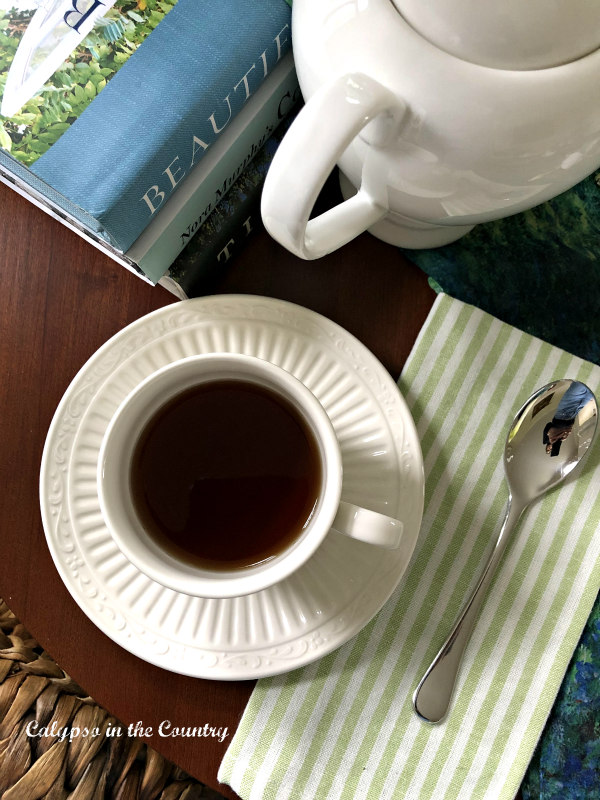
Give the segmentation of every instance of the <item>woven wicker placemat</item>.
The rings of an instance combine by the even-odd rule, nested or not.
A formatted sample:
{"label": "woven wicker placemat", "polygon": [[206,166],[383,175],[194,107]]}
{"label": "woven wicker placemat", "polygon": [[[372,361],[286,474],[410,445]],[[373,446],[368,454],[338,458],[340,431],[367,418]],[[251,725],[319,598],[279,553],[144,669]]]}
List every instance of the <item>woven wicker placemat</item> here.
{"label": "woven wicker placemat", "polygon": [[[0,600],[0,800],[194,800],[221,800],[221,795],[193,778],[138,739],[126,735],[126,727],[88,696],[36,642],[11,612],[4,601]],[[95,730],[95,735],[73,735],[35,736],[43,728],[56,731]]]}

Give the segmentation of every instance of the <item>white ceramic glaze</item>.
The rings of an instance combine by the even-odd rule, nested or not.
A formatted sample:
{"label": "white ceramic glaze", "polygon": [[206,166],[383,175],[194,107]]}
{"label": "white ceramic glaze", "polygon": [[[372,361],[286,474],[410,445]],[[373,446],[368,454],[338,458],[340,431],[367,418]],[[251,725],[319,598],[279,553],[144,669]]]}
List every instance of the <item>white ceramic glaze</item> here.
{"label": "white ceramic glaze", "polygon": [[600,0],[485,0],[393,0],[394,5],[412,27],[436,46],[462,59],[490,67],[504,69],[542,69],[567,63],[587,55],[600,46]]}
{"label": "white ceramic glaze", "polygon": [[[410,248],[433,247],[458,239],[476,224],[522,211],[553,197],[588,176],[600,163],[600,49],[566,63],[540,69],[500,69],[462,59],[429,41],[404,18],[390,0],[295,0],[293,8],[294,59],[306,104],[282,141],[269,171],[262,196],[262,216],[267,229],[281,243],[302,258],[316,258],[344,244],[366,229],[388,242]],[[341,169],[346,202],[308,222],[317,195],[336,163]],[[590,41],[596,42],[597,24]]]}
{"label": "white ceramic glaze", "polygon": [[[388,600],[400,582],[415,547],[422,519],[424,482],[421,451],[412,418],[394,381],[369,351],[345,330],[319,315],[290,303],[252,296],[218,296],[181,302],[157,311],[126,327],[95,353],[70,384],[54,416],[45,444],[40,479],[41,511],[47,542],[56,566],[69,592],[95,625],[121,646],[151,663],[187,675],[225,680],[252,679],[291,670],[324,656],[358,633]],[[398,549],[386,550],[336,535],[329,535],[310,560],[286,580],[259,593],[230,599],[205,599],[171,591],[142,573],[119,550],[106,525],[98,502],[97,477],[100,446],[113,414],[126,396],[147,377],[168,363],[197,354],[215,352],[243,353],[270,361],[295,375],[315,394],[331,419],[340,447],[344,472],[343,499],[404,520],[404,532]]]}
{"label": "white ceramic glaze", "polygon": [[[341,501],[343,476],[341,452],[333,426],[322,405],[304,384],[287,371],[263,359],[239,353],[211,353],[185,357],[162,367],[142,381],[119,405],[108,426],[101,445],[98,463],[98,494],[103,517],[117,546],[139,570],[167,588],[193,596],[219,598],[240,596],[260,591],[287,578],[312,556],[331,529],[362,541],[390,548],[399,547],[403,524],[397,519]],[[241,380],[265,387],[287,400],[296,410],[309,428],[319,449],[321,483],[318,493],[318,501],[300,535],[285,549],[277,555],[246,568],[211,570],[180,559],[160,546],[153,538],[148,536],[136,512],[131,494],[130,466],[136,445],[143,430],[158,410],[186,389],[218,380]]]}

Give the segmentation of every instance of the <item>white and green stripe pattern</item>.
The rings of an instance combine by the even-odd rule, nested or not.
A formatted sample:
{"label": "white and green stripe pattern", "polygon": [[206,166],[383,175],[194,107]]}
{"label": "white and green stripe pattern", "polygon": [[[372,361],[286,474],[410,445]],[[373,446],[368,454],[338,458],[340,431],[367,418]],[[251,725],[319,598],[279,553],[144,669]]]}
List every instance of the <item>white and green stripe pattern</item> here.
{"label": "white and green stripe pattern", "polygon": [[531,391],[555,378],[570,377],[584,381],[600,395],[600,369],[519,331],[470,306],[440,294],[417,341],[399,382],[415,420],[423,450],[426,480],[425,516],[417,549],[400,587],[375,619],[349,643],[319,662],[288,674],[259,681],[222,764],[219,778],[247,800],[376,800],[513,800],[600,586],[600,446],[595,446],[577,480],[571,480],[527,510],[489,593],[464,660],[451,710],[445,722],[433,727],[422,722],[413,713],[411,699],[417,683],[445,637],[486,558],[505,511],[507,493],[501,461],[508,424]]}

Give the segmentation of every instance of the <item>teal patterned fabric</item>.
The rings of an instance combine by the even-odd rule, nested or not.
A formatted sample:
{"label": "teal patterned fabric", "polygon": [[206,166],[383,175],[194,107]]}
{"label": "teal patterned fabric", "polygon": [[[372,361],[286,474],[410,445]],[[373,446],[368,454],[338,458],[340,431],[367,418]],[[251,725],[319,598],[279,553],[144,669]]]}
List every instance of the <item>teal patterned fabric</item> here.
{"label": "teal patterned fabric", "polygon": [[418,265],[450,295],[481,308],[502,320],[596,364],[600,363],[600,172],[554,199],[523,213],[478,226],[457,242],[437,249],[403,252],[408,258]]}
{"label": "teal patterned fabric", "polygon": [[[600,178],[599,172],[553,200],[520,214],[480,226],[457,242],[434,250],[405,251],[405,255],[429,274],[432,287],[487,311],[500,319],[594,363],[600,363]],[[523,800],[600,800],[600,599],[599,595],[522,786]]]}
{"label": "teal patterned fabric", "polygon": [[600,800],[600,602],[597,601],[564,680],[555,705],[522,786],[523,800]]}

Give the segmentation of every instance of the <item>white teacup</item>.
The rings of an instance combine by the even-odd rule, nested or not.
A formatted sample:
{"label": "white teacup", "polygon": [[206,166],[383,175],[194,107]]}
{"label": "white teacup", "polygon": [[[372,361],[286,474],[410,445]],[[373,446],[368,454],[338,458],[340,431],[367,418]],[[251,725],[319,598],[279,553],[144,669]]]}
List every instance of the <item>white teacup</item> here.
{"label": "white teacup", "polygon": [[[240,596],[256,592],[281,581],[303,565],[314,553],[331,529],[374,545],[390,548],[399,546],[403,528],[402,522],[373,511],[341,501],[342,483],[342,462],[339,444],[332,423],[319,401],[305,385],[285,370],[259,358],[243,355],[222,353],[188,357],[161,368],[140,383],[119,406],[107,429],[100,449],[98,483],[100,505],[107,525],[118,547],[139,570],[165,587],[194,596],[220,598]],[[183,558],[160,544],[147,532],[134,506],[131,483],[131,465],[136,446],[148,424],[168,403],[194,387],[220,381],[238,381],[264,388],[293,408],[314,440],[320,470],[315,505],[298,534],[280,551],[257,563],[242,567],[213,569]]]}

